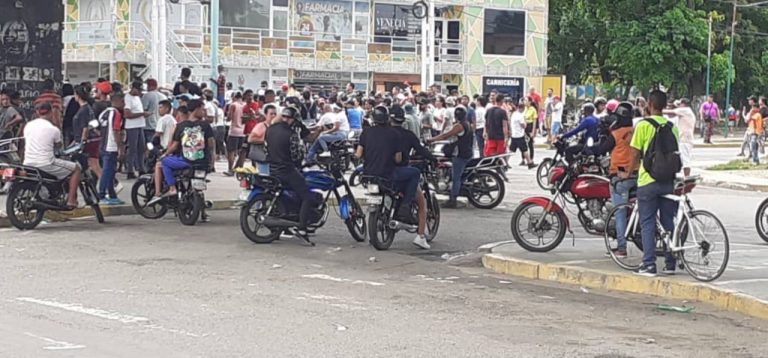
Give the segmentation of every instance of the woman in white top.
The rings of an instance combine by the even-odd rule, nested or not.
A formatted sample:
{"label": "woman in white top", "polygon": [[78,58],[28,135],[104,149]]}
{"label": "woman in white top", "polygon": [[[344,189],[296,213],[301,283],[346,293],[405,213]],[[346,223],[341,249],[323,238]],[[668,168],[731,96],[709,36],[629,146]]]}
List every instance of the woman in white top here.
{"label": "woman in white top", "polygon": [[475,113],[475,137],[478,150],[480,157],[482,157],[485,144],[483,135],[484,133],[485,121],[486,107],[488,103],[487,99],[483,96],[479,96],[476,100]]}
{"label": "woman in white top", "polygon": [[446,106],[445,98],[441,96],[438,96],[435,101],[434,118],[433,127],[432,125],[433,136],[440,135],[445,127],[446,119],[448,119],[448,110]]}

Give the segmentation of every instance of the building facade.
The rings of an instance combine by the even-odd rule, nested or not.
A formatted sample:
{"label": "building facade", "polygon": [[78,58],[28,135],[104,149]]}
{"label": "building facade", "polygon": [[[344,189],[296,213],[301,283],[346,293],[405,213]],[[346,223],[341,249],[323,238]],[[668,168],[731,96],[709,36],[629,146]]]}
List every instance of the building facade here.
{"label": "building facade", "polygon": [[[429,23],[414,16],[412,1],[384,0],[221,0],[219,16],[219,62],[227,67],[228,79],[236,87],[256,87],[264,79],[274,87],[289,81],[300,86],[327,87],[353,82],[361,90],[388,90],[407,81],[417,88],[422,87],[422,57],[422,31]],[[137,75],[165,79],[166,84],[173,83],[181,67],[191,67],[196,80],[207,80],[210,76],[211,50],[208,6],[193,0],[183,0],[177,5],[164,0],[65,0],[64,49],[64,76],[74,82],[107,76],[124,82]],[[485,92],[493,88],[522,93],[528,85],[540,87],[542,76],[546,74],[548,11],[548,0],[442,0],[434,4],[434,77],[427,85],[435,83],[445,90],[457,89],[467,94]],[[160,51],[154,48],[159,42],[164,44]]]}

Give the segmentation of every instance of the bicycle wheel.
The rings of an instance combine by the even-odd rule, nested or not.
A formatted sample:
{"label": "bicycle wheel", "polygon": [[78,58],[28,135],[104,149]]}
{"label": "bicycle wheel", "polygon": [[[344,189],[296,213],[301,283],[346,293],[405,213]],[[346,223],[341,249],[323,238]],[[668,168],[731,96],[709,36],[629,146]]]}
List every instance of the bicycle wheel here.
{"label": "bicycle wheel", "polygon": [[619,243],[617,239],[616,220],[617,214],[621,211],[625,211],[625,221],[628,221],[634,208],[635,203],[626,203],[615,207],[608,213],[606,221],[606,229],[604,233],[604,241],[610,257],[618,266],[626,270],[637,270],[642,264],[643,253],[640,234],[636,227],[635,223],[626,223],[631,226],[626,238],[625,249],[626,256],[618,253]]}
{"label": "bicycle wheel", "polygon": [[729,257],[729,244],[727,232],[719,219],[712,213],[702,210],[690,212],[688,218],[684,218],[678,223],[677,232],[679,236],[679,241],[686,249],[680,252],[680,257],[687,272],[697,280],[707,282],[715,280],[722,275],[726,268]]}
{"label": "bicycle wheel", "polygon": [[768,199],[767,199],[761,203],[756,213],[755,222],[756,228],[759,235],[764,241],[768,242]]}
{"label": "bicycle wheel", "polygon": [[546,158],[542,160],[537,169],[536,177],[538,186],[544,190],[549,190],[553,188],[553,185],[549,181],[549,174],[550,170],[554,164],[553,158]]}

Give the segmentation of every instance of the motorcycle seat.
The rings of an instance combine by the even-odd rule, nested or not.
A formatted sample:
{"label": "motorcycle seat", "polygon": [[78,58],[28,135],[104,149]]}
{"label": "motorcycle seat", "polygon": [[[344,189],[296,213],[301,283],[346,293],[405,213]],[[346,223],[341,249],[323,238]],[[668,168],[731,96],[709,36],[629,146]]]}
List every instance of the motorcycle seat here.
{"label": "motorcycle seat", "polygon": [[328,146],[329,151],[334,151],[345,150],[347,147],[347,142],[344,140],[341,140],[330,143]]}

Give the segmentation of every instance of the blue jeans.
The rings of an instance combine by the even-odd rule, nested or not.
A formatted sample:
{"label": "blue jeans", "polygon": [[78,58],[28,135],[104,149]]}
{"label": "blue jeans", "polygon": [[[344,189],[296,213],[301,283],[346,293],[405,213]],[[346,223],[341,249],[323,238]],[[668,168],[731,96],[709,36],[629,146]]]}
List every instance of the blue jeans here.
{"label": "blue jeans", "polygon": [[[614,207],[625,204],[629,201],[629,194],[631,189],[637,186],[637,181],[634,179],[621,180],[617,177],[613,177],[611,181],[611,189],[612,203]],[[626,240],[627,218],[627,209],[617,210],[616,217],[616,228],[617,249],[626,250],[627,244]],[[553,130],[554,128],[557,123],[553,123]]]}
{"label": "blue jeans", "polygon": [[406,166],[399,167],[396,167],[392,177],[392,181],[396,188],[397,189],[402,191],[404,195],[403,200],[401,205],[408,206],[413,202],[419,184],[420,172],[417,168]]}
{"label": "blue jeans", "polygon": [[476,129],[475,133],[476,141],[479,152],[479,157],[482,158],[484,153],[485,143],[484,136],[483,138],[484,130],[485,129]]}
{"label": "blue jeans", "polygon": [[562,127],[562,123],[560,122],[552,122],[551,127],[551,135],[553,136],[557,136],[561,131]]}
{"label": "blue jeans", "polygon": [[[657,214],[663,228],[671,235],[674,229],[674,221],[677,209],[677,202],[672,201],[663,197],[664,195],[673,194],[674,183],[664,183],[652,182],[654,183],[639,187],[637,191],[637,196],[643,248],[643,264],[645,267],[656,266],[656,258],[655,254],[657,226],[656,225]],[[670,253],[666,253],[666,265],[673,268],[675,264],[675,258]]]}
{"label": "blue jeans", "polygon": [[107,152],[101,151],[102,171],[102,176],[99,182],[99,194],[100,198],[106,198],[107,193],[113,199],[118,198],[114,188],[114,184],[117,167],[117,162],[118,152]]}
{"label": "blue jeans", "polygon": [[461,187],[463,183],[463,173],[465,168],[467,164],[470,159],[466,159],[457,157],[453,157],[451,161],[452,161],[452,184],[450,198],[451,201],[455,201],[459,195]]}
{"label": "blue jeans", "polygon": [[168,156],[163,159],[161,164],[164,180],[168,187],[175,186],[176,182],[174,175],[174,172],[180,170],[187,169],[191,167],[189,163],[183,158],[179,156]]}
{"label": "blue jeans", "polygon": [[752,134],[750,139],[751,151],[752,159],[754,164],[759,164],[758,139],[758,135],[756,134]]}
{"label": "blue jeans", "polygon": [[328,150],[328,144],[339,141],[346,140],[348,135],[348,133],[344,131],[338,131],[330,133],[324,133],[318,136],[316,140],[310,148],[306,159],[310,162],[315,161],[318,154],[319,150],[326,151]]}

